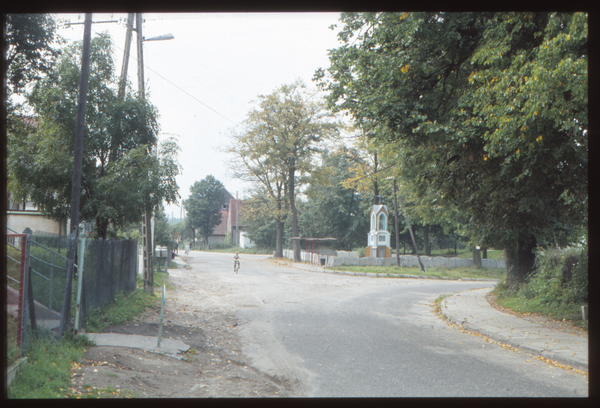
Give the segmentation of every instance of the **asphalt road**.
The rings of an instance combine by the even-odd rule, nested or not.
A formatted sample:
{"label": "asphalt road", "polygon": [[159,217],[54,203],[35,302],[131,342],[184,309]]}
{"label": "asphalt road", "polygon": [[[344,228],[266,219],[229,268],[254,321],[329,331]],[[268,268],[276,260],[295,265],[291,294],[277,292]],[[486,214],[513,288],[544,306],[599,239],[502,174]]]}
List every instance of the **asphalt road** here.
{"label": "asphalt road", "polygon": [[433,312],[433,302],[439,295],[494,285],[488,282],[476,282],[357,277],[309,272],[267,262],[264,256],[242,255],[240,274],[234,274],[232,254],[191,252],[192,273],[204,274],[212,288],[212,302],[227,310],[234,310],[241,324],[242,350],[256,368],[275,377],[286,378],[294,384],[298,396],[315,397],[588,397],[588,380],[583,375],[569,372],[538,360],[528,354],[506,349],[449,325]]}

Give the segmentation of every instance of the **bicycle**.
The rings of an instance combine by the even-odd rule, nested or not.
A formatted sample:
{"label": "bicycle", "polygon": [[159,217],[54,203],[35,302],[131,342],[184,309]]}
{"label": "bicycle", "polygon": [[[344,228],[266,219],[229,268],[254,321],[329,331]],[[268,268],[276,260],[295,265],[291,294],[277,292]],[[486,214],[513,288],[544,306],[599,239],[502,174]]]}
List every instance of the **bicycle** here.
{"label": "bicycle", "polygon": [[240,266],[240,264],[239,260],[235,259],[237,260],[234,260],[234,272],[237,274],[239,270]]}

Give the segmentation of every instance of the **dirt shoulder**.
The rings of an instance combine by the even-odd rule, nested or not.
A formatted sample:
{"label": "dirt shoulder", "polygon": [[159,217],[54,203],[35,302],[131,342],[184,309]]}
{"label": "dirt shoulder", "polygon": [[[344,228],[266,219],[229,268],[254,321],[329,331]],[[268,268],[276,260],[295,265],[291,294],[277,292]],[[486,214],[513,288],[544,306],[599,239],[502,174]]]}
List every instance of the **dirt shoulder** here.
{"label": "dirt shoulder", "polygon": [[[249,365],[248,359],[241,353],[241,345],[237,332],[241,326],[234,316],[202,302],[203,296],[201,288],[190,288],[178,279],[169,278],[175,289],[167,292],[163,332],[165,338],[178,339],[191,346],[191,350],[179,359],[134,348],[97,346],[88,348],[82,361],[72,367],[72,389],[77,395],[93,394],[99,389],[109,389],[113,391],[104,395],[114,397],[161,398],[228,397],[292,397],[292,390],[288,382],[261,372]],[[140,319],[107,328],[104,332],[157,336],[160,308],[148,309]],[[191,295],[196,299],[190,303]]]}

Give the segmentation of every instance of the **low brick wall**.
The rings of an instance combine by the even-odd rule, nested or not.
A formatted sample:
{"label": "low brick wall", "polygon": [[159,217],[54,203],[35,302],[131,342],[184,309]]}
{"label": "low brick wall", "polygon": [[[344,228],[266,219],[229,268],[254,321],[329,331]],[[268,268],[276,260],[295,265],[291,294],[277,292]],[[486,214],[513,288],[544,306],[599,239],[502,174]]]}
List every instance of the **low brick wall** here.
{"label": "low brick wall", "polygon": [[[301,250],[301,257],[302,261],[319,264],[319,258],[326,258],[325,265],[332,267],[347,265],[362,266],[389,266],[396,265],[396,257],[386,258],[359,258],[356,256],[339,256],[346,255],[343,251],[337,251],[338,256],[332,256],[312,254]],[[473,259],[420,256],[421,260],[425,267],[469,267],[473,265]],[[419,265],[417,257],[413,255],[400,255],[400,266],[412,267],[418,267]],[[505,262],[502,260],[482,259],[482,267],[505,269]],[[283,250],[283,256],[289,259],[293,259],[293,250]],[[357,254],[355,252],[348,254]]]}

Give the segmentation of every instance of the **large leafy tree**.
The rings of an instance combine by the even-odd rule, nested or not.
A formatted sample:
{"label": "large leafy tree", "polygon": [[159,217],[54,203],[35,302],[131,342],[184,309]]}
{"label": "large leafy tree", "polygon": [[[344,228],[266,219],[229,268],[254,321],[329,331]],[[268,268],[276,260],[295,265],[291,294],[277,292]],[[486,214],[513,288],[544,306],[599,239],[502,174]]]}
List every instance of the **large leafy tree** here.
{"label": "large leafy tree", "polygon": [[[117,227],[140,221],[145,210],[157,208],[163,201],[170,203],[178,198],[175,176],[181,171],[177,159],[178,146],[173,138],[166,139],[155,154],[149,154],[157,140],[158,128],[156,109],[143,99],[135,96],[129,87],[124,98],[118,98],[110,36],[101,35],[91,40],[90,72],[86,108],[80,213],[80,220],[95,221],[97,236],[106,238],[110,226]],[[29,132],[23,134],[8,132],[8,173],[12,190],[22,197],[28,196],[47,216],[58,220],[68,218],[70,211],[74,140],[81,59],[81,42],[65,47],[51,72],[36,83],[28,97],[28,102],[36,114],[29,122]]]}
{"label": "large leafy tree", "polygon": [[566,243],[573,226],[587,222],[587,13],[349,13],[341,16],[345,25],[339,36],[344,45],[330,52],[331,68],[316,72],[320,86],[328,91],[331,108],[350,111],[359,121],[370,121],[388,130],[377,134],[380,142],[394,141],[400,176],[423,196],[436,191],[442,205],[450,205],[469,216],[468,228],[481,244],[504,248],[509,283],[517,285],[532,271],[535,245],[555,237],[558,243]]}
{"label": "large leafy tree", "polygon": [[[325,109],[323,102],[317,99],[314,93],[308,92],[301,80],[288,85],[282,85],[271,94],[259,96],[258,107],[249,112],[241,130],[233,135],[234,143],[228,150],[237,160],[236,165],[242,174],[250,174],[260,183],[265,186],[277,205],[277,211],[274,215],[278,220],[278,229],[283,230],[284,210],[283,203],[287,202],[291,216],[292,233],[294,237],[299,237],[298,218],[296,204],[296,195],[298,187],[304,183],[304,178],[312,168],[312,159],[322,141],[338,133],[338,124],[332,120],[331,112]],[[300,247],[298,241],[294,240],[294,261],[300,261]],[[278,249],[283,236],[278,234]],[[282,190],[285,198],[281,196]]]}
{"label": "large leafy tree", "polygon": [[278,208],[281,203],[274,200],[274,197],[268,192],[267,187],[259,186],[252,190],[249,197],[244,200],[244,204],[241,209],[245,223],[248,232],[247,236],[259,247],[264,248],[276,248],[276,257],[282,257],[282,242],[286,239],[284,227],[284,220],[277,216]]}
{"label": "large leafy tree", "polygon": [[6,81],[8,96],[15,94],[22,94],[28,84],[40,79],[42,75],[50,71],[53,65],[57,53],[52,45],[55,40],[59,40],[56,34],[57,24],[50,14],[6,14],[4,18],[4,35],[5,53],[4,76]]}
{"label": "large leafy tree", "polygon": [[208,175],[205,179],[195,182],[190,189],[190,196],[185,202],[185,207],[188,213],[186,220],[187,225],[194,230],[198,230],[199,234],[208,242],[208,237],[211,236],[215,228],[222,220],[222,207],[226,202],[224,185],[212,175]]}

